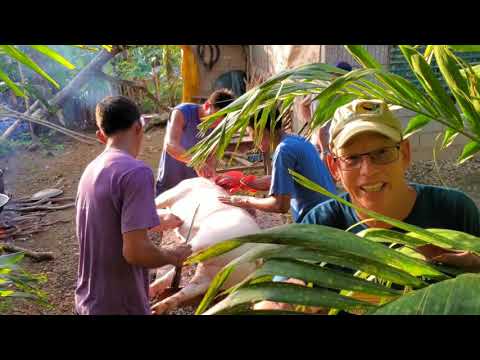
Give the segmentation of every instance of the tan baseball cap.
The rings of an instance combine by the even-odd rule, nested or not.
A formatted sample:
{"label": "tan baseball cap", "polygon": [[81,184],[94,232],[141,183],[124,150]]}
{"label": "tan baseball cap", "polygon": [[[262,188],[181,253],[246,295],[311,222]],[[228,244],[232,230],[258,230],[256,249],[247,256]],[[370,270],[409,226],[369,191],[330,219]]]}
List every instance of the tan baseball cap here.
{"label": "tan baseball cap", "polygon": [[373,100],[357,99],[337,109],[331,122],[330,131],[330,139],[329,141],[331,149],[337,149],[341,147],[350,139],[354,136],[364,132],[376,132],[386,136],[397,142],[402,141],[402,127],[401,123],[393,114],[389,109],[387,104],[382,100]]}

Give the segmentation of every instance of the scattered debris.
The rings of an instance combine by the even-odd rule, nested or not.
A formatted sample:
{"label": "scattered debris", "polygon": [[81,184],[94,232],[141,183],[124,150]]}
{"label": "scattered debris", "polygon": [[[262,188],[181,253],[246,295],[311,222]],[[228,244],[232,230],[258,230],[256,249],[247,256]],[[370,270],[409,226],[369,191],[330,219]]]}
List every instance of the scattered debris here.
{"label": "scattered debris", "polygon": [[31,258],[35,261],[39,262],[42,261],[55,259],[52,253],[50,252],[43,252],[33,251],[14,245],[0,242],[0,250],[2,250],[8,252],[23,252],[26,256]]}
{"label": "scattered debris", "polygon": [[156,126],[164,126],[167,124],[170,114],[169,112],[163,112],[165,113],[157,114],[148,114],[142,115],[142,117],[145,121],[146,124],[144,129],[145,133],[149,131]]}
{"label": "scattered debris", "polygon": [[[4,241],[0,246],[7,251],[23,251],[28,256],[33,258],[38,261],[53,259],[53,255],[49,253],[36,252],[25,249],[19,250],[20,249],[11,243],[30,239],[33,234],[45,231],[52,225],[58,223],[67,223],[72,220],[65,220],[47,221],[46,216],[49,211],[64,209],[69,208],[74,206],[73,197],[58,197],[63,194],[63,190],[51,188],[43,190],[27,197],[10,200],[9,205],[4,207],[5,213],[2,214],[2,218],[0,222],[0,241]],[[66,201],[70,202],[66,204],[60,204]]]}
{"label": "scattered debris", "polygon": [[31,145],[27,147],[27,149],[28,151],[33,152],[39,149],[40,149],[41,145],[38,143],[32,143]]}

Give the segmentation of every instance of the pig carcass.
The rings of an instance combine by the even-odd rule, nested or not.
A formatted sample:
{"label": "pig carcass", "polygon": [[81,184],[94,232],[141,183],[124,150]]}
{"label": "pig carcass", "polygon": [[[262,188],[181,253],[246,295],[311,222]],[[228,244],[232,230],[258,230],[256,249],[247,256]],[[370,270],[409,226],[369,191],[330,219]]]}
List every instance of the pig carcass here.
{"label": "pig carcass", "polygon": [[[196,209],[199,205],[192,227],[189,243],[194,253],[225,240],[259,232],[260,229],[252,215],[244,209],[224,204],[217,200],[218,196],[228,195],[224,189],[207,179],[199,177],[182,181],[175,187],[163,193],[156,198],[156,205],[158,209],[167,209],[183,220],[182,226],[175,230],[178,236],[185,242]],[[153,305],[152,310],[157,314],[161,314],[178,307],[181,303],[194,298],[206,292],[212,280],[222,267],[251,248],[252,244],[245,244],[225,254],[198,264],[194,275],[190,282],[177,293]],[[167,271],[163,271],[163,275],[156,279],[150,286],[150,296],[153,297],[163,292],[171,283],[175,274],[175,269],[171,266]],[[254,270],[255,264],[245,264],[240,266],[233,272],[225,283],[224,288],[232,286],[241,281]]]}

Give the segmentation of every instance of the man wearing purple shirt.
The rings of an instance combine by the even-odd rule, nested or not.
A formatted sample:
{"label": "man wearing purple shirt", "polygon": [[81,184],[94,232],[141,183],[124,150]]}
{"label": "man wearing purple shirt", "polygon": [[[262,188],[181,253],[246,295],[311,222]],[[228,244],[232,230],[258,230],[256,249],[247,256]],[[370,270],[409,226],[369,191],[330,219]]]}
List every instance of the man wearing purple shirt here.
{"label": "man wearing purple shirt", "polygon": [[156,247],[148,237],[147,230],[162,231],[179,226],[182,221],[171,213],[157,213],[154,202],[154,178],[151,169],[143,162],[136,159],[140,151],[143,137],[143,125],[138,108],[130,99],[120,96],[104,98],[96,107],[97,138],[106,145],[105,150],[87,166],[79,182],[76,203],[76,229],[80,247],[80,253],[75,301],[76,313],[84,315],[117,314],[151,314],[148,296],[148,268],[155,268],[170,264],[177,266],[192,252],[189,246],[180,246],[173,249]]}

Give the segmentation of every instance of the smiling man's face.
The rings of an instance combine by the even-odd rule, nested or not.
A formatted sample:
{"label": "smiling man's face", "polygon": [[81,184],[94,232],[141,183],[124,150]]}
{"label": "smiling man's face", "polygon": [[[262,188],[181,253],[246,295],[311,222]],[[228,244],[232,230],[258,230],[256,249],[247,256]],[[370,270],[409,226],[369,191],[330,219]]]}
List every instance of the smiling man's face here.
{"label": "smiling man's face", "polygon": [[341,181],[344,188],[351,196],[353,203],[374,211],[381,211],[397,200],[395,196],[396,191],[401,190],[406,186],[405,172],[409,166],[410,160],[410,147],[408,141],[402,141],[398,149],[394,147],[398,144],[392,140],[380,134],[371,132],[367,132],[355,136],[342,147],[333,152],[335,156],[345,158],[355,158],[356,155],[368,153],[375,151],[397,151],[398,155],[395,160],[387,164],[380,165],[374,164],[369,156],[362,156],[358,168],[347,170],[342,169],[339,163],[341,159],[333,160],[328,161],[330,168],[335,177]]}

